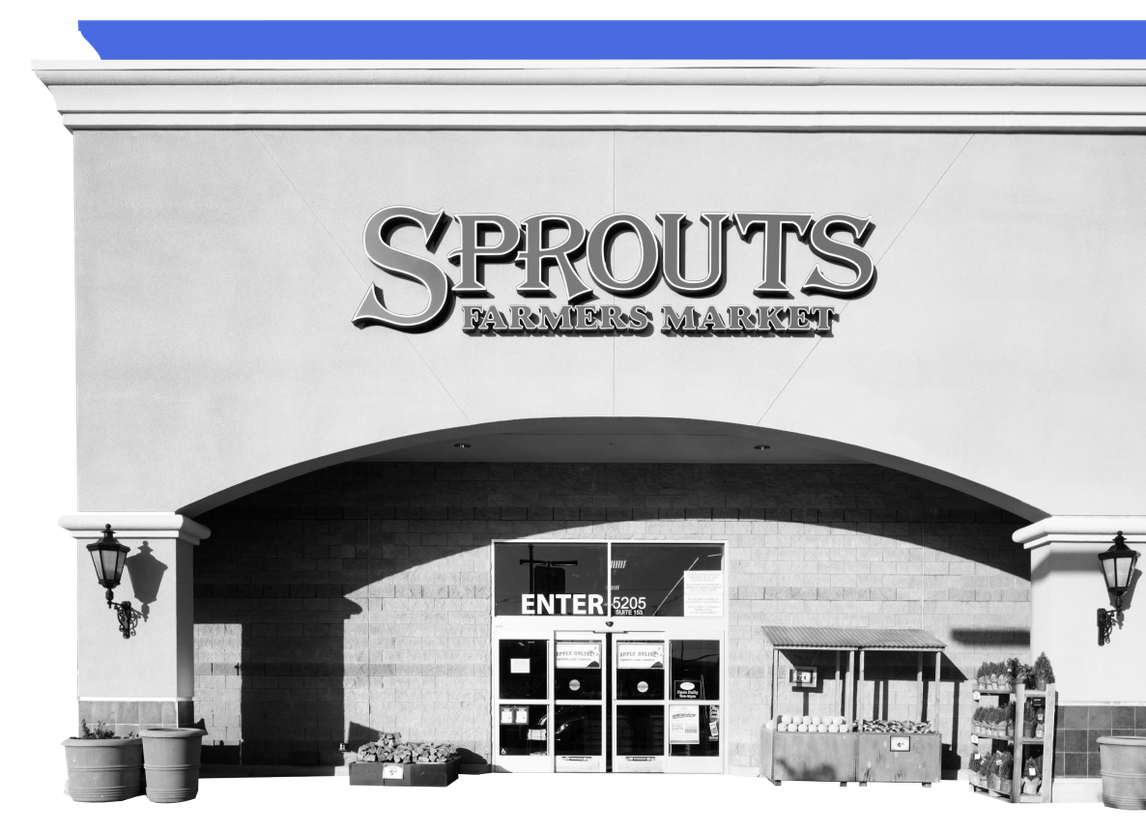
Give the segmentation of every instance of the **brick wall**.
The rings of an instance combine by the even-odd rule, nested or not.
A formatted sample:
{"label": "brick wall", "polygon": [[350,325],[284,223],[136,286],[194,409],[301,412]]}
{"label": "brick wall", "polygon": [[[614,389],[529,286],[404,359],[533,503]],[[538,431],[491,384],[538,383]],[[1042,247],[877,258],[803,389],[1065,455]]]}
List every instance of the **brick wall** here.
{"label": "brick wall", "polygon": [[[473,765],[490,757],[490,540],[546,538],[725,540],[729,545],[727,749],[732,766],[756,765],[758,726],[768,717],[771,659],[759,627],[782,624],[925,628],[950,644],[943,674],[941,719],[945,743],[955,730],[959,740],[945,758],[945,767],[965,766],[971,710],[969,678],[980,662],[1017,655],[1029,661],[1029,558],[1009,537],[1024,521],[965,495],[902,473],[868,465],[546,465],[349,463],[291,480],[197,517],[214,532],[196,551],[196,706],[209,731],[205,761],[253,764],[340,764],[339,741],[357,745],[380,731],[401,731],[405,737],[455,741],[469,748]],[[883,680],[868,683],[869,712],[918,718],[915,657],[870,668]],[[829,685],[805,699],[782,686],[778,712],[835,713],[837,687]]]}

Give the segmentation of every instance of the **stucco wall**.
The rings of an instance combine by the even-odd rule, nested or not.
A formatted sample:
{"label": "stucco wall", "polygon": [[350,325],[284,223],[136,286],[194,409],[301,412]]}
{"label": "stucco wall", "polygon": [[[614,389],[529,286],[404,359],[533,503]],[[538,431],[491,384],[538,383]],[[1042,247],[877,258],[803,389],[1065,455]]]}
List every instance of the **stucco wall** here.
{"label": "stucco wall", "polygon": [[[946,742],[957,736],[955,753],[944,756],[947,767],[964,764],[972,702],[965,682],[981,661],[1028,655],[1029,578],[1027,553],[1009,539],[1020,520],[979,501],[902,473],[867,465],[774,466],[403,464],[353,463],[302,476],[200,516],[213,533],[195,555],[196,709],[209,728],[207,760],[236,763],[253,764],[339,764],[338,741],[361,742],[373,731],[401,731],[405,737],[457,741],[488,762],[490,747],[490,540],[548,538],[723,540],[728,542],[727,756],[734,769],[755,765],[759,727],[768,716],[771,662],[760,628],[763,624],[922,627],[949,643],[942,684],[941,728]],[[918,718],[913,658],[881,694],[892,718]],[[810,700],[811,713],[834,711],[831,689]],[[778,707],[803,705],[786,692]],[[873,681],[866,700],[876,701]]]}
{"label": "stucco wall", "polygon": [[[1031,550],[1032,596],[1032,650],[1062,655],[1054,664],[1061,698],[1064,703],[1105,703],[1146,704],[1146,664],[1141,658],[1146,635],[1146,602],[1135,603],[1135,595],[1142,596],[1140,572],[1133,592],[1125,598],[1123,627],[1112,630],[1110,643],[1100,647],[1097,643],[1096,609],[1112,607],[1096,555],[1110,548],[1111,540],[1099,543],[1050,543]],[[1133,548],[1141,550],[1141,544],[1132,543]]]}
{"label": "stucco wall", "polygon": [[[1146,447],[1138,422],[1145,392],[1146,327],[1118,325],[1120,311],[1146,304],[1138,241],[1146,237],[1146,137],[1131,135],[884,134],[556,131],[80,130],[75,134],[79,502],[80,510],[178,510],[248,481],[309,461],[434,430],[457,430],[508,419],[584,416],[686,417],[779,429],[860,447],[979,483],[1030,508],[1023,515],[1141,513],[1134,475]],[[495,210],[518,220],[537,212],[566,212],[589,223],[620,209],[651,219],[657,210],[785,210],[870,214],[876,226],[865,248],[878,260],[878,281],[869,296],[834,303],[841,313],[832,338],[472,338],[462,333],[459,314],[434,332],[410,335],[382,328],[356,329],[349,320],[374,279],[394,307],[414,311],[423,302],[420,288],[375,270],[361,249],[362,224],[378,208],[402,204],[451,213]],[[751,303],[760,272],[760,240],[745,245],[731,236],[727,288],[712,303]],[[487,269],[492,303],[516,302],[520,272],[508,264]],[[642,299],[650,308],[683,300],[661,286]],[[441,265],[458,240],[455,223],[434,255]],[[791,274],[802,276],[810,265],[792,245]],[[702,268],[703,244],[689,244],[690,269]],[[398,233],[399,245],[417,247],[417,238]],[[108,479],[107,468],[137,472]],[[631,266],[621,245],[617,269]]]}

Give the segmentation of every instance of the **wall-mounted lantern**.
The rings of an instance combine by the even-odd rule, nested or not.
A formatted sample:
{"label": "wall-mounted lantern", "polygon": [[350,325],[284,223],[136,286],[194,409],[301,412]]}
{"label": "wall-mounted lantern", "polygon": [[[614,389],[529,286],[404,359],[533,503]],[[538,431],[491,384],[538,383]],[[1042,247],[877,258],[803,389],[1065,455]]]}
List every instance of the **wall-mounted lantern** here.
{"label": "wall-mounted lantern", "polygon": [[1098,642],[1099,646],[1109,643],[1111,632],[1116,622],[1120,629],[1123,621],[1122,598],[1131,585],[1139,553],[1126,546],[1123,534],[1120,530],[1114,539],[1114,544],[1106,551],[1098,555],[1102,569],[1108,593],[1114,597],[1114,609],[1108,610],[1100,608],[1097,610]]}
{"label": "wall-mounted lantern", "polygon": [[136,634],[137,620],[142,617],[141,613],[133,609],[129,600],[119,603],[113,602],[113,589],[119,585],[129,548],[118,541],[114,536],[111,526],[107,523],[103,532],[103,537],[97,541],[86,546],[90,553],[99,583],[106,589],[105,596],[109,608],[116,609],[120,632],[126,640]]}

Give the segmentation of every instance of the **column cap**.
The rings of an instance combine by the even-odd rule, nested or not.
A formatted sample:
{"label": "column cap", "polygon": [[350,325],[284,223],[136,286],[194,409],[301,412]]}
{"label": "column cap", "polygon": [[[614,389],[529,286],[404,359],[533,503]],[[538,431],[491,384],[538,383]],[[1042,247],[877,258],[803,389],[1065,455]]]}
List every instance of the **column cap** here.
{"label": "column cap", "polygon": [[1146,515],[1114,516],[1072,516],[1060,515],[1049,517],[1019,529],[1013,533],[1012,539],[1030,549],[1055,542],[1110,544],[1116,534],[1120,531],[1124,534],[1128,543],[1146,543]]}
{"label": "column cap", "polygon": [[89,512],[85,513],[65,515],[59,518],[59,525],[68,531],[77,539],[96,539],[100,537],[106,524],[110,524],[117,536],[128,537],[172,538],[195,545],[210,536],[210,530],[194,520],[176,513],[158,512],[123,513],[117,512]]}

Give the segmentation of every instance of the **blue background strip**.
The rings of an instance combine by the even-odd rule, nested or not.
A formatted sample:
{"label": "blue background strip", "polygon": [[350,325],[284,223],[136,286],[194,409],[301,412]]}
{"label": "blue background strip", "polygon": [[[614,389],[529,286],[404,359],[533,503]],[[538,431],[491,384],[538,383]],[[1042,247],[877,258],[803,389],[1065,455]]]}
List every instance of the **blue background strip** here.
{"label": "blue background strip", "polygon": [[487,21],[161,21],[79,20],[80,32],[103,59],[108,60],[594,60],[623,59],[638,60],[993,59],[1009,60],[1064,59],[1146,59],[1146,21]]}

